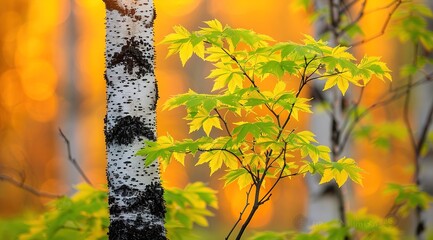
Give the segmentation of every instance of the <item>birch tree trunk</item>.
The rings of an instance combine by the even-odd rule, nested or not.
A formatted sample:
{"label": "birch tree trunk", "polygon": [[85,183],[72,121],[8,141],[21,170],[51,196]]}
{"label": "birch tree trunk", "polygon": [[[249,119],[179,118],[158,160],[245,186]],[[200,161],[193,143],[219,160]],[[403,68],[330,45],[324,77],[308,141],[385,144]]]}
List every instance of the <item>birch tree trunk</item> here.
{"label": "birch tree trunk", "polygon": [[[314,82],[312,95],[316,100],[313,109],[316,109],[315,113],[311,118],[310,128],[316,134],[316,138],[320,143],[331,147],[332,159],[334,161],[338,160],[341,155],[340,142],[340,134],[339,130],[343,117],[342,109],[341,109],[343,98],[338,91],[330,91],[322,92],[324,83],[318,82]],[[304,225],[305,230],[309,229],[312,225],[333,220],[339,220],[344,227],[346,223],[345,211],[346,213],[344,198],[342,191],[334,182],[318,185],[320,180],[315,176],[309,176],[307,179],[309,194],[307,210],[307,219],[305,227]],[[341,4],[341,0],[330,0],[326,1],[320,0],[314,0],[314,7],[315,11],[320,11],[325,8],[330,8],[329,19],[323,15],[315,21],[314,29],[316,38],[322,38],[326,33],[330,34],[329,44],[334,47],[340,44],[335,32],[340,23],[336,20],[340,18],[338,9]],[[331,114],[318,110],[321,101],[330,103],[331,110]]]}
{"label": "birch tree trunk", "polygon": [[109,191],[109,206],[110,216],[109,239],[115,240],[124,239],[132,240],[139,239],[149,239],[153,240],[166,239],[164,224],[165,208],[163,198],[163,189],[160,182],[159,169],[157,162],[145,168],[143,157],[136,156],[137,151],[143,147],[143,139],[155,140],[156,126],[155,119],[156,115],[157,87],[154,72],[154,61],[153,24],[156,14],[154,9],[153,0],[104,0],[106,7],[106,71],[105,75],[107,99],[107,114],[105,118],[105,130],[107,162],[107,175]]}

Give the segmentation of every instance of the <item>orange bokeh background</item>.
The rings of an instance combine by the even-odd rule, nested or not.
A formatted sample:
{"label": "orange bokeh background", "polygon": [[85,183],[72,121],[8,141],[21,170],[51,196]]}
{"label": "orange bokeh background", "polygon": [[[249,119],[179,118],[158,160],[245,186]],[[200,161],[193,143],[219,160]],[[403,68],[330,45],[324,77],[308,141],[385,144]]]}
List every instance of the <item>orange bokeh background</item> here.
{"label": "orange bokeh background", "polygon": [[[68,161],[66,147],[57,131],[60,127],[71,141],[73,154],[94,184],[105,184],[105,151],[103,131],[103,118],[105,114],[104,45],[105,30],[104,25],[105,8],[103,1],[75,0],[48,0],[42,1],[15,0],[2,2],[0,32],[0,172],[21,180],[43,191],[66,194],[74,192],[72,186],[82,181],[78,173]],[[155,41],[159,42],[172,31],[172,26],[180,24],[190,29],[196,29],[203,21],[215,18],[233,27],[252,29],[257,32],[269,35],[278,41],[300,41],[304,34],[313,34],[313,29],[305,11],[295,7],[295,0],[253,0],[185,0],[181,1],[155,0],[157,18],[155,24]],[[204,79],[211,67],[194,58],[183,69],[177,57],[166,58],[167,46],[157,45],[156,73],[159,85],[158,134],[170,133],[175,139],[188,136],[188,129],[182,118],[183,110],[161,111],[162,104],[171,96],[192,89],[196,91],[210,91],[210,82]],[[378,151],[364,142],[352,147],[360,166],[366,170],[364,187],[354,186],[354,201],[349,204],[352,210],[364,207],[377,214],[385,214],[391,203],[391,198],[381,194],[387,182],[411,182],[410,161],[406,154],[392,155],[386,151]],[[251,224],[252,228],[285,230],[299,227],[297,221],[304,212],[307,200],[307,190],[302,178],[298,177],[284,182],[276,188],[271,201],[265,204]],[[224,188],[219,180],[221,172],[209,179],[209,170],[205,167],[193,167],[194,163],[190,160],[185,168],[173,163],[163,175],[164,183],[169,186],[184,187],[188,182],[200,180],[219,190],[220,209],[212,221],[217,227],[226,230],[236,220],[244,202],[245,192],[239,190],[236,184]],[[8,217],[30,210],[42,210],[47,199],[36,197],[6,183],[0,182],[0,217]],[[365,54],[380,56],[394,70],[402,63],[395,61],[397,44],[390,34],[385,35],[355,49],[354,53],[359,57]],[[361,24],[367,36],[376,35],[380,30],[387,15],[387,9],[366,16]],[[373,81],[365,94],[364,103],[372,104],[388,87],[381,81]],[[367,9],[373,9],[386,5],[380,1],[369,1]],[[375,119],[382,119],[388,114],[386,110],[375,111]],[[308,128],[308,121],[300,122],[302,128]]]}

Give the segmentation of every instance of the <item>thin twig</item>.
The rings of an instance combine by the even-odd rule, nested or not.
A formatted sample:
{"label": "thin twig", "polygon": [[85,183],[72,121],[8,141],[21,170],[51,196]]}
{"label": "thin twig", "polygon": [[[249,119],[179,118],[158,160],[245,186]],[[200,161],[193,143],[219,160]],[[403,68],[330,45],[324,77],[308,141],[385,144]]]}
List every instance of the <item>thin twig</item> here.
{"label": "thin twig", "polygon": [[347,31],[348,30],[361,20],[364,15],[365,11],[365,7],[366,7],[367,0],[364,0],[362,4],[361,8],[358,14],[358,15],[355,20],[354,20],[350,23],[344,27],[340,30],[339,35],[340,35]]}
{"label": "thin twig", "polygon": [[[220,47],[221,50],[229,57],[233,60],[242,72],[243,75],[247,78],[258,93],[264,98],[266,97],[261,93],[261,92],[255,82],[253,77],[252,77],[247,73],[245,69],[240,63],[236,57],[228,52],[224,47]],[[273,114],[279,125],[279,117],[273,110],[269,105],[268,103],[265,103],[266,108]]]}
{"label": "thin twig", "polygon": [[393,94],[391,97],[387,97],[383,100],[375,103],[371,105],[361,112],[356,115],[355,118],[351,124],[347,126],[344,130],[344,135],[342,139],[339,151],[343,151],[354,129],[360,120],[362,120],[370,112],[378,107],[384,106],[393,102],[397,100],[406,95],[406,88],[412,88],[417,87],[430,82],[432,79],[433,73],[425,75],[424,79],[403,85],[392,90]]}
{"label": "thin twig", "polygon": [[339,10],[339,14],[343,14],[345,12],[349,12],[350,8],[357,2],[360,0],[352,0],[354,1],[347,3],[349,4],[345,4],[343,0],[343,4],[342,2],[343,6],[344,7]]}
{"label": "thin twig", "polygon": [[387,17],[383,25],[382,26],[381,31],[377,34],[373,36],[354,43],[349,46],[354,47],[355,47],[373,40],[385,34],[385,32],[389,24],[390,20],[392,16],[400,5],[401,5],[402,1],[403,0],[399,0],[395,1],[395,6],[394,3],[391,5],[390,6],[394,5]]}
{"label": "thin twig", "polygon": [[421,133],[417,142],[417,144],[416,155],[420,155],[422,148],[426,140],[427,134],[432,123],[433,119],[433,102],[432,102],[424,124],[421,129]]}
{"label": "thin twig", "polygon": [[[214,110],[217,114],[219,118],[223,123],[227,133],[231,138],[232,136],[232,135],[228,127],[227,121],[226,121],[217,109],[218,108],[214,108]],[[242,155],[242,152],[241,153]]]}
{"label": "thin twig", "polygon": [[283,165],[278,177],[277,178],[273,185],[271,187],[263,196],[260,200],[259,203],[260,205],[264,203],[269,200],[272,194],[271,193],[274,188],[275,188],[278,183],[282,178],[286,165],[287,167],[285,152],[286,154],[287,148],[287,144],[286,141],[283,150],[282,149],[281,153],[284,153],[283,158]]}
{"label": "thin twig", "polygon": [[6,175],[0,174],[0,181],[4,181],[9,183],[30,193],[34,195],[39,197],[52,198],[59,198],[64,197],[61,195],[40,191],[29,185],[24,183],[25,182],[18,181],[11,177]]}
{"label": "thin twig", "polygon": [[249,205],[250,205],[249,200],[249,196],[251,192],[254,185],[255,184],[251,184],[249,189],[246,193],[246,202],[244,207],[242,211],[240,212],[239,217],[232,228],[228,234],[225,238],[227,240],[228,240],[230,236],[233,232],[236,227],[242,219],[242,217],[246,210]]}
{"label": "thin twig", "polygon": [[72,157],[70,143],[69,139],[67,138],[60,128],[59,127],[59,132],[61,136],[64,140],[66,144],[68,156],[68,159],[73,165],[79,173],[88,184],[93,186],[93,185],[89,179],[85,174],[78,163],[75,158]]}
{"label": "thin twig", "polygon": [[[403,109],[403,116],[404,122],[406,126],[406,129],[408,132],[411,145],[414,152],[416,154],[417,147],[417,143],[415,139],[413,130],[410,122],[409,115],[409,109],[411,93],[411,88],[407,87],[405,94],[405,97]],[[418,55],[418,43],[414,44],[414,54],[413,65],[416,66]],[[408,79],[408,85],[412,84],[413,79],[411,74]],[[419,164],[415,163],[415,168],[416,174],[414,175],[418,175],[418,165]]]}

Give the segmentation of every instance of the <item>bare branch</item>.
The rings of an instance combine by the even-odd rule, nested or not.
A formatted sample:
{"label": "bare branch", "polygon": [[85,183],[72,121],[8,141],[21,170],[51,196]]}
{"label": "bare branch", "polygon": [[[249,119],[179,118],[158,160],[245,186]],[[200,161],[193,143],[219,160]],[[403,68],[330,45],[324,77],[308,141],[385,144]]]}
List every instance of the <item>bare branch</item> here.
{"label": "bare branch", "polygon": [[417,143],[416,155],[420,155],[422,147],[424,144],[426,140],[427,134],[432,123],[433,119],[433,102],[432,102],[424,124],[421,129],[421,133]]}
{"label": "bare branch", "polygon": [[66,136],[64,134],[60,128],[59,131],[59,132],[61,136],[64,140],[66,144],[68,156],[68,159],[73,165],[79,173],[88,184],[93,186],[93,185],[89,179],[85,174],[84,172],[79,165],[75,158],[72,157],[71,151],[70,142]]}
{"label": "bare branch", "polygon": [[59,198],[64,197],[61,195],[40,191],[29,185],[21,181],[18,181],[11,177],[6,175],[0,174],[0,181],[4,181],[9,183],[30,193],[34,195],[39,197],[52,198]]}
{"label": "bare branch", "polygon": [[[412,146],[414,153],[416,154],[417,147],[417,143],[415,139],[413,129],[412,129],[409,117],[409,108],[411,93],[411,88],[408,86],[406,89],[405,93],[405,97],[403,109],[403,117],[405,125],[409,135],[410,142]],[[413,65],[416,66],[418,57],[418,51],[419,47],[417,43],[415,44],[414,45],[414,54]],[[411,74],[408,79],[408,85],[413,84],[412,83],[413,81],[413,77]],[[414,175],[418,175],[419,166],[416,162],[416,170],[416,174]],[[419,156],[416,156],[416,161],[418,157]]]}
{"label": "bare branch", "polygon": [[433,78],[433,73],[425,75],[424,79],[409,83],[391,90],[392,95],[389,97],[385,97],[390,94],[388,93],[381,99],[385,99],[375,103],[366,108],[365,110],[357,114],[355,118],[351,124],[345,124],[346,128],[341,130],[344,130],[344,135],[340,143],[340,147],[339,152],[343,151],[343,150],[349,139],[355,127],[361,119],[368,115],[368,113],[375,109],[379,107],[384,106],[401,98],[405,96],[407,88],[413,89],[415,87],[423,85],[423,84],[431,82]]}
{"label": "bare branch", "polygon": [[253,186],[256,186],[253,184],[251,184],[249,189],[246,193],[246,201],[245,205],[243,209],[240,213],[239,217],[232,228],[228,234],[225,238],[227,240],[228,240],[230,236],[233,232],[236,227],[242,219],[242,217],[246,210],[249,205],[250,205],[249,200],[249,196],[252,190]]}
{"label": "bare branch", "polygon": [[214,110],[217,114],[219,118],[223,123],[227,133],[231,138],[232,136],[232,135],[228,127],[227,121],[226,121],[217,109],[218,108],[214,108]]}
{"label": "bare branch", "polygon": [[387,17],[383,25],[382,26],[381,31],[377,34],[373,36],[354,43],[349,46],[353,47],[366,43],[375,39],[383,35],[385,32],[389,24],[390,20],[392,16],[400,5],[402,4],[402,0],[397,0],[385,8],[393,7]]}
{"label": "bare branch", "polygon": [[349,12],[350,8],[356,3],[360,0],[354,0],[350,2],[346,4],[345,5],[345,1],[342,2],[342,6],[344,6],[339,10],[339,14],[343,14],[345,12]]}
{"label": "bare branch", "polygon": [[360,10],[357,17],[350,23],[341,29],[339,33],[340,35],[347,31],[348,30],[361,20],[362,17],[364,16],[367,0],[364,0],[363,2]]}

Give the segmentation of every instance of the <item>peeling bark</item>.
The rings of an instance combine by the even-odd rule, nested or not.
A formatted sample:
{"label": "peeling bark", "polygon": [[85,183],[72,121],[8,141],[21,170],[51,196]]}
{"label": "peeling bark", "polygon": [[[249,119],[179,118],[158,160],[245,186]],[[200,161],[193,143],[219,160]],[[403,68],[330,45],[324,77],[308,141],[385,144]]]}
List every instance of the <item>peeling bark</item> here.
{"label": "peeling bark", "polygon": [[110,240],[159,239],[167,239],[164,225],[165,207],[163,199],[163,189],[160,182],[159,167],[157,162],[145,168],[143,156],[136,156],[136,152],[143,147],[143,139],[155,140],[156,132],[156,114],[157,88],[154,70],[154,56],[153,23],[156,16],[152,0],[104,0],[106,7],[106,70],[105,74],[107,99],[107,111],[104,130],[106,139],[107,165],[107,176],[109,191],[110,224],[108,236]]}

